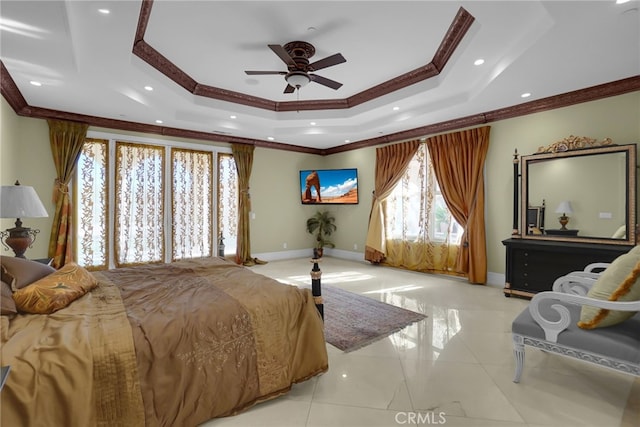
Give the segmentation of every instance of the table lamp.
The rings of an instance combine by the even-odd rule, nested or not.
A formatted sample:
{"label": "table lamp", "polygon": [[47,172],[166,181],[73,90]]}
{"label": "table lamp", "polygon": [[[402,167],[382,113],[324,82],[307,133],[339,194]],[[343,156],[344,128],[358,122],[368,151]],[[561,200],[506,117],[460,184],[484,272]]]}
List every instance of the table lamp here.
{"label": "table lamp", "polygon": [[559,221],[561,225],[561,230],[567,230],[566,225],[569,221],[569,216],[568,218],[567,214],[571,214],[573,213],[570,201],[562,201],[558,206],[556,210],[555,211],[556,213],[560,213],[563,215],[559,217]]}
{"label": "table lamp", "polygon": [[0,186],[0,218],[16,218],[15,227],[0,232],[0,239],[7,250],[10,248],[14,251],[16,257],[25,258],[24,253],[34,242],[37,234],[41,231],[22,226],[21,218],[34,218],[49,217],[45,208],[33,187],[20,185],[17,180],[14,186]]}

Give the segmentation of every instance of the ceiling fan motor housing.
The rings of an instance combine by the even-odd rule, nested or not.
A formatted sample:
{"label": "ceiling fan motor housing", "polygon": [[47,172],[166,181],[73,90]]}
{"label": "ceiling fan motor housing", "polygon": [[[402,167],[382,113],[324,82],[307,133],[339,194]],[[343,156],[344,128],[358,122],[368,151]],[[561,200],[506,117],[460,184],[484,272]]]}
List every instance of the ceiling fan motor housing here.
{"label": "ceiling fan motor housing", "polygon": [[284,45],[283,47],[293,58],[298,57],[306,58],[310,58],[315,55],[315,50],[314,46],[307,42],[301,41],[293,41]]}
{"label": "ceiling fan motor housing", "polygon": [[285,44],[283,47],[291,57],[295,63],[297,67],[290,66],[288,67],[290,72],[293,72],[297,70],[308,72],[309,58],[315,54],[315,50],[314,46],[309,43],[301,41],[296,41]]}

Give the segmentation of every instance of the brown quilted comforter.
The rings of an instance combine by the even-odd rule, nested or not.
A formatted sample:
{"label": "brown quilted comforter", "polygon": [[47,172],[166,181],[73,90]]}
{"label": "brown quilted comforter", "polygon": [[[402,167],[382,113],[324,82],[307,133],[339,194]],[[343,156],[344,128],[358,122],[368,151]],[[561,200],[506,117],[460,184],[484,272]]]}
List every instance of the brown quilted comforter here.
{"label": "brown quilted comforter", "polygon": [[2,364],[12,366],[9,378],[2,392],[2,425],[127,426],[194,426],[211,418],[232,415],[256,403],[284,394],[294,384],[326,371],[328,366],[322,323],[309,290],[281,284],[235,264],[214,258],[95,272],[100,284],[97,288],[66,308],[50,315],[19,315],[3,326]]}

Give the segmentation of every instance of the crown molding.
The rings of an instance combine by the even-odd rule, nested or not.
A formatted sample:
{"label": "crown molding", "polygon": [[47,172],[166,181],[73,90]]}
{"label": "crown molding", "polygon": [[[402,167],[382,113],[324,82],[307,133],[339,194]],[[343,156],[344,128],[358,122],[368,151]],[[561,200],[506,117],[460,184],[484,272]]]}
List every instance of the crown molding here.
{"label": "crown molding", "polygon": [[454,52],[468,31],[475,19],[468,11],[460,7],[457,13],[444,36],[431,62],[415,69],[344,99],[291,101],[275,101],[207,85],[196,81],[169,59],[164,56],[144,40],[145,33],[151,18],[151,10],[155,0],[143,0],[141,8],[132,53],[192,94],[213,99],[279,112],[348,109],[396,91],[419,82],[439,75]]}
{"label": "crown molding", "polygon": [[324,150],[324,154],[333,154],[366,147],[396,142],[474,126],[484,125],[488,123],[564,107],[632,92],[640,91],[640,74],[632,77],[598,85],[525,103],[433,124],[391,134],[376,138],[358,141]]}
{"label": "crown molding", "polygon": [[623,94],[640,90],[640,75],[562,94],[557,95],[526,103],[411,129],[375,138],[367,139],[326,149],[317,149],[290,144],[211,133],[118,120],[29,106],[1,60],[0,62],[0,92],[17,115],[34,118],[66,120],[85,123],[91,126],[185,138],[214,142],[250,144],[259,147],[322,155],[332,154],[411,139],[458,129],[481,125],[500,120],[522,116]]}
{"label": "crown molding", "polygon": [[321,155],[327,155],[411,139],[474,126],[483,125],[488,123],[568,106],[637,91],[640,91],[640,75],[635,76],[513,106],[415,128],[379,137],[363,140],[326,149],[318,149],[290,144],[211,133],[124,121],[36,107],[28,105],[25,99],[0,59],[0,92],[17,115],[32,118],[65,120],[86,123],[90,126],[185,138],[222,143],[237,143],[253,145],[258,147]]}

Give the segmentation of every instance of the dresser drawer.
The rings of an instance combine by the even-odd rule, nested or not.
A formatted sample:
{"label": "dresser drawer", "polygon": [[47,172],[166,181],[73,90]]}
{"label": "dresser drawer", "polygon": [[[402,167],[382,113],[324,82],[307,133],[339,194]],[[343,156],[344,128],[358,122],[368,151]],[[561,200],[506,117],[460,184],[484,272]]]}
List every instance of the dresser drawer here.
{"label": "dresser drawer", "polygon": [[551,290],[556,279],[573,271],[583,270],[588,264],[595,262],[609,262],[630,250],[632,246],[616,245],[578,244],[567,242],[552,242],[528,241],[524,239],[511,239],[502,243],[506,245],[505,295],[531,296],[538,292]]}

